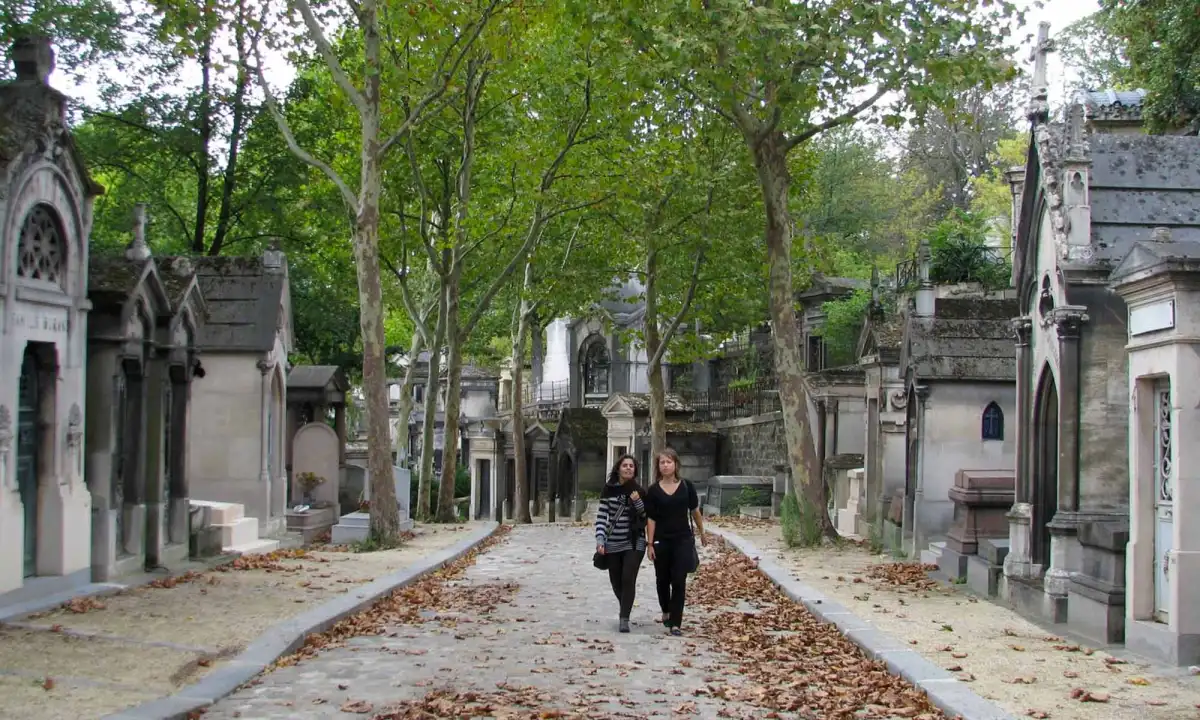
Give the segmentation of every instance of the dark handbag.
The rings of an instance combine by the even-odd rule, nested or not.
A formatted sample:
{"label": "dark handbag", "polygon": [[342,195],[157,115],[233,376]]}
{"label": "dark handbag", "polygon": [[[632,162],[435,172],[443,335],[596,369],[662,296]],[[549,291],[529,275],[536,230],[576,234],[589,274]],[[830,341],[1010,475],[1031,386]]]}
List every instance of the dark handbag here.
{"label": "dark handbag", "polygon": [[[609,559],[608,554],[597,552],[593,553],[593,558],[592,562],[594,567],[599,570],[607,570],[609,567]],[[610,517],[607,523],[606,534],[606,538],[611,532],[612,528],[616,521],[624,513],[626,505],[623,504],[615,517]]]}
{"label": "dark handbag", "polygon": [[[690,574],[697,572],[700,562],[696,542],[694,521],[692,513],[689,507],[687,514],[690,529],[692,536],[687,572]],[[689,480],[687,490],[694,493]]]}

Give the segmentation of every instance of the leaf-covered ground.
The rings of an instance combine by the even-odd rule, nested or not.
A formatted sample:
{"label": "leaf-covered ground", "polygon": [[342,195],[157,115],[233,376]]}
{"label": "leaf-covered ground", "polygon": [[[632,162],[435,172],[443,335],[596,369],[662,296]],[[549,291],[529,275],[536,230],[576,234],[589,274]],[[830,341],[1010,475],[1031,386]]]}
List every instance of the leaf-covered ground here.
{"label": "leaf-covered ground", "polygon": [[204,719],[330,717],[333,710],[383,720],[453,718],[569,718],[595,720],[654,717],[850,719],[855,718],[942,718],[925,696],[868,659],[838,633],[777,592],[749,559],[714,542],[704,552],[704,565],[691,584],[684,638],[669,637],[659,623],[652,565],[644,563],[631,634],[617,633],[616,605],[605,575],[591,567],[592,536],[589,528],[543,525],[517,528],[491,548],[388,598],[368,611],[310,639],[297,655],[283,659],[273,671],[210,709]]}

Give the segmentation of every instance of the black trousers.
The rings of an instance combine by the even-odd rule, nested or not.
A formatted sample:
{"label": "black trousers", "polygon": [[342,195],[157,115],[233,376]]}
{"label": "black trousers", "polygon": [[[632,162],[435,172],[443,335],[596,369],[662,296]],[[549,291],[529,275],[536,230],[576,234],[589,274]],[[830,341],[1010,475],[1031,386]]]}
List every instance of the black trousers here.
{"label": "black trousers", "polygon": [[681,628],[685,599],[686,582],[692,559],[694,540],[690,535],[681,537],[656,540],[654,544],[655,556],[656,587],[659,601],[662,612],[668,616],[667,627]]}
{"label": "black trousers", "polygon": [[645,552],[634,549],[608,554],[608,572],[613,591],[619,603],[619,618],[629,618],[635,601],[637,578]]}

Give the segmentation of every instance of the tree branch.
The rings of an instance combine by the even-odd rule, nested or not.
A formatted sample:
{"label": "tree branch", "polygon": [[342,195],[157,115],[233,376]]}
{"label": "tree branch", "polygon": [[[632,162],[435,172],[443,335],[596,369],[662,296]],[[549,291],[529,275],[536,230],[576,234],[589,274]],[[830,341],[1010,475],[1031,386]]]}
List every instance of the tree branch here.
{"label": "tree branch", "polygon": [[785,149],[789,151],[804,142],[821,133],[852,121],[860,114],[874,105],[890,88],[885,84],[881,84],[874,94],[868,99],[837,116],[817,125],[811,126],[796,135],[785,140]]}
{"label": "tree branch", "polygon": [[308,0],[294,0],[295,6],[301,13],[310,38],[314,43],[329,69],[334,80],[357,109],[361,118],[367,114],[369,110],[366,99],[362,93],[356,88],[338,59],[320,24],[314,15]]}
{"label": "tree branch", "polygon": [[357,197],[342,177],[328,164],[316,157],[300,146],[286,119],[279,108],[272,91],[266,81],[262,71],[262,60],[258,48],[254,47],[254,54],[257,62],[254,71],[264,95],[265,103],[288,147],[298,159],[323,173],[337,188],[348,208],[357,208]]}
{"label": "tree branch", "polygon": [[649,359],[648,365],[654,365],[660,363],[673,336],[684,318],[689,311],[695,296],[699,281],[701,269],[705,259],[705,252],[702,248],[697,254],[687,291],[682,306],[661,336],[659,345],[653,357]]}

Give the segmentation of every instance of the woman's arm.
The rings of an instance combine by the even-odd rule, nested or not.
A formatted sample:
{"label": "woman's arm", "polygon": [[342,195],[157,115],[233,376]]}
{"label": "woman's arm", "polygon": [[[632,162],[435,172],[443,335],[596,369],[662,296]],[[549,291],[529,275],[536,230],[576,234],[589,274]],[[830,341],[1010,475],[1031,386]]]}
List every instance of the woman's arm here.
{"label": "woman's arm", "polygon": [[696,508],[691,511],[695,525],[696,531],[699,536],[702,545],[707,543],[703,525],[703,516],[699,508]]}
{"label": "woman's arm", "polygon": [[595,527],[595,533],[598,551],[602,553],[606,540],[609,517],[609,499],[605,498],[600,501],[596,516]]}
{"label": "woman's arm", "polygon": [[646,535],[647,533],[647,556],[652,560],[654,560],[654,538],[656,526],[655,520],[652,518],[647,521]]}

